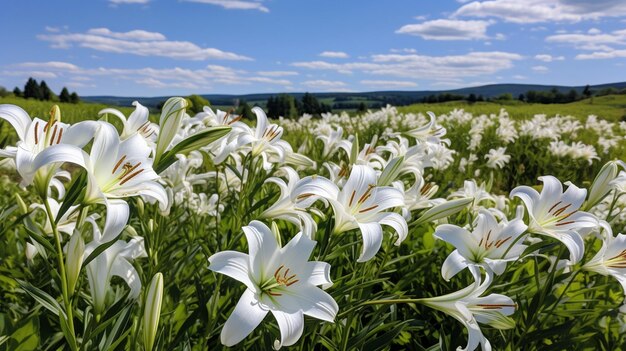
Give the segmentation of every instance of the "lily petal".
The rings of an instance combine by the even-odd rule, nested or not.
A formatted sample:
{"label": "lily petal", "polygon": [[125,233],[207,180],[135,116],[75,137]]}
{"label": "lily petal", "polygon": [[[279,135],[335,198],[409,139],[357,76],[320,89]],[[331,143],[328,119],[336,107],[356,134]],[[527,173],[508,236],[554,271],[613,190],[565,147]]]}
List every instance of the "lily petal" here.
{"label": "lily petal", "polygon": [[373,258],[379,250],[382,244],[383,235],[382,228],[379,223],[373,222],[368,223],[359,223],[359,228],[360,228],[363,240],[363,245],[362,250],[360,256],[357,260],[357,262],[365,262]]}
{"label": "lily petal", "polygon": [[263,308],[256,299],[254,294],[251,290],[246,289],[225,324],[221,332],[220,337],[222,344],[229,347],[238,343],[251,333],[261,322],[267,314],[268,310]]}
{"label": "lily petal", "polygon": [[280,311],[272,310],[272,313],[276,319],[281,333],[281,342],[275,343],[274,347],[276,350],[283,346],[290,346],[296,343],[303,333],[304,323],[303,311],[298,311],[294,313],[287,313]]}

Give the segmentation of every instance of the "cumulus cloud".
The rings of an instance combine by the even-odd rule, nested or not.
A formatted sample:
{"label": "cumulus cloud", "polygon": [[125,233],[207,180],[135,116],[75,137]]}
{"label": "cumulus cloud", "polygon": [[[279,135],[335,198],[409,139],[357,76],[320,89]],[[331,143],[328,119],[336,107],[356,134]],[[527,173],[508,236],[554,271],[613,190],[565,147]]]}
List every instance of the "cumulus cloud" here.
{"label": "cumulus cloud", "polygon": [[490,52],[473,52],[463,55],[434,56],[411,54],[380,54],[371,56],[369,62],[357,62],[335,63],[323,61],[316,61],[294,62],[291,66],[314,70],[326,70],[340,72],[350,72],[357,71],[369,75],[407,78],[440,80],[450,78],[472,77],[492,74],[513,67],[513,62],[522,59],[521,55],[513,53],[494,51]]}
{"label": "cumulus cloud", "polygon": [[487,39],[486,31],[491,22],[478,20],[471,20],[467,21],[461,20],[438,19],[417,24],[409,24],[402,27],[395,33],[419,36],[427,40],[464,40]]}
{"label": "cumulus cloud", "polygon": [[360,84],[373,87],[380,88],[404,88],[417,87],[418,85],[417,83],[408,81],[403,81],[383,80],[360,80]]}
{"label": "cumulus cloud", "polygon": [[251,60],[251,58],[230,52],[223,51],[215,48],[203,48],[191,42],[185,41],[170,41],[161,33],[136,30],[125,32],[114,32],[106,28],[93,28],[84,33],[65,33],[43,34],[37,36],[38,39],[49,42],[53,48],[67,49],[75,45],[82,47],[104,52],[145,56],[157,56],[185,60],[206,60],[210,59],[233,60]]}
{"label": "cumulus cloud", "polygon": [[319,54],[320,57],[333,58],[349,58],[349,56],[347,53],[339,51],[325,51]]}
{"label": "cumulus cloud", "polygon": [[556,43],[573,47],[587,52],[576,55],[577,60],[598,59],[609,59],[626,57],[626,29],[618,30],[608,33],[604,33],[594,28],[585,33],[561,33],[546,37],[546,42]]}
{"label": "cumulus cloud", "polygon": [[214,5],[219,6],[225,9],[244,10],[256,10],[267,13],[270,10],[259,1],[232,0],[183,0],[183,1]]}
{"label": "cumulus cloud", "polygon": [[565,57],[563,56],[553,56],[549,54],[539,54],[534,57],[537,60],[545,62],[561,61],[565,59]]}
{"label": "cumulus cloud", "polygon": [[585,20],[596,20],[605,17],[617,17],[626,15],[626,2],[619,0],[596,0],[592,1],[584,0],[490,0],[488,1],[473,1],[462,6],[455,12],[453,16],[463,16],[485,18],[491,17],[500,18],[508,22],[521,23],[558,22],[577,22]]}
{"label": "cumulus cloud", "polygon": [[172,68],[153,68],[149,67],[136,69],[107,67],[85,68],[66,62],[50,61],[52,62],[27,62],[9,66],[7,70],[0,72],[0,76],[17,76],[26,78],[30,76],[42,78],[61,78],[75,82],[74,86],[78,87],[82,81],[83,87],[92,86],[83,82],[108,80],[115,81],[127,81],[151,88],[166,89],[178,88],[191,90],[206,89],[219,90],[222,85],[248,85],[256,83],[271,85],[292,86],[292,82],[284,78],[278,79],[271,77],[252,74],[246,71],[219,65],[209,65],[199,69],[189,69],[176,67]]}
{"label": "cumulus cloud", "polygon": [[260,71],[256,73],[262,76],[275,77],[294,76],[298,75],[299,73],[295,71]]}
{"label": "cumulus cloud", "polygon": [[532,69],[533,71],[540,72],[546,72],[550,70],[547,67],[538,65],[539,66],[533,66]]}

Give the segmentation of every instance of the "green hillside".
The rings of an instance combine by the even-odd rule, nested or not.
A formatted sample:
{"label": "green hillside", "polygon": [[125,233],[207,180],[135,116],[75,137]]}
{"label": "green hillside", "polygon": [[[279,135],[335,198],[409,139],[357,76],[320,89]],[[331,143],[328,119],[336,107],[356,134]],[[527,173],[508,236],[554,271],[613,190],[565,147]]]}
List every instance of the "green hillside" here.
{"label": "green hillside", "polygon": [[626,95],[607,95],[565,104],[532,104],[520,102],[516,100],[501,102],[479,102],[471,104],[463,101],[458,101],[430,104],[415,104],[408,106],[398,107],[399,111],[405,113],[412,112],[414,113],[431,111],[437,114],[447,113],[451,110],[457,108],[462,109],[473,114],[486,114],[497,113],[503,108],[507,110],[511,117],[519,119],[530,118],[537,114],[545,114],[549,116],[560,115],[569,115],[580,118],[585,118],[589,115],[596,115],[604,119],[612,121],[617,121],[626,120]]}

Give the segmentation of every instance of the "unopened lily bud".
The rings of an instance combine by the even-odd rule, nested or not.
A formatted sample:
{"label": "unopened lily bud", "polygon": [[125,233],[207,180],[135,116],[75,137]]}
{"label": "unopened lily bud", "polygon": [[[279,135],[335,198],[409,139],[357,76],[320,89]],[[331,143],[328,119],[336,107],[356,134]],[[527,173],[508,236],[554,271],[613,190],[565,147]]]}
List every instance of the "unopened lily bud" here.
{"label": "unopened lily bud", "polygon": [[610,192],[612,188],[610,185],[611,181],[617,177],[618,171],[618,162],[614,161],[610,161],[604,165],[595,178],[590,188],[588,198],[584,208],[589,209],[598,203]]}
{"label": "unopened lily bud", "polygon": [[167,100],[162,109],[159,125],[160,125],[160,129],[157,141],[155,157],[155,165],[160,159],[160,158],[170,145],[180,127],[181,120],[185,114],[185,110],[188,105],[187,100],[181,97],[174,97]]}
{"label": "unopened lily bud", "polygon": [[163,276],[160,272],[155,274],[151,281],[146,297],[144,310],[143,323],[143,335],[144,347],[146,351],[151,351],[155,341],[158,330],[163,294]]}
{"label": "unopened lily bud", "polygon": [[357,133],[352,143],[352,145],[350,157],[350,164],[356,164],[357,159],[359,154],[360,149],[359,144],[359,140],[358,133]]}
{"label": "unopened lily bud", "polygon": [[143,217],[145,211],[145,207],[143,199],[140,197],[136,197],[135,200],[136,198],[135,204],[136,202],[137,213],[139,217]]}
{"label": "unopened lily bud", "polygon": [[28,211],[28,207],[19,194],[16,193],[15,195],[16,201],[17,203],[21,214],[26,214]]}
{"label": "unopened lily bud", "polygon": [[76,284],[79,277],[84,256],[85,248],[84,242],[80,232],[75,230],[70,239],[67,250],[66,263],[66,273],[68,284],[68,289],[72,294],[75,290]]}
{"label": "unopened lily bud", "polygon": [[402,165],[404,160],[404,156],[400,156],[392,159],[387,165],[384,169],[380,176],[378,180],[378,186],[387,186],[391,184],[398,176],[401,170]]}
{"label": "unopened lily bud", "polygon": [[131,237],[135,237],[139,236],[139,235],[135,229],[132,226],[128,225],[124,228],[124,229],[127,234]]}
{"label": "unopened lily bud", "polygon": [[49,123],[52,125],[57,122],[61,122],[61,113],[60,109],[58,105],[53,105],[53,106],[50,111],[50,116]]}
{"label": "unopened lily bud", "polygon": [[450,216],[459,212],[469,205],[474,199],[472,198],[462,198],[460,199],[455,199],[433,207],[426,211],[416,222],[418,224],[426,223],[429,222]]}
{"label": "unopened lily bud", "polygon": [[279,246],[282,246],[280,231],[277,224],[273,221],[271,224],[271,230],[276,239]]}
{"label": "unopened lily bud", "polygon": [[153,233],[155,228],[154,220],[152,219],[150,219],[148,223],[148,229],[150,233]]}

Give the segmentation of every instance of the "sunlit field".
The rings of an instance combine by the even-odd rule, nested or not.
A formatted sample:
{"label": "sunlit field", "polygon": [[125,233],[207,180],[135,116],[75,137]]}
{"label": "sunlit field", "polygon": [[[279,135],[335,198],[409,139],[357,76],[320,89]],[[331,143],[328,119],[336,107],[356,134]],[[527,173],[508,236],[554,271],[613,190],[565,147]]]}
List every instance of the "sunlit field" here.
{"label": "sunlit field", "polygon": [[610,95],[569,104],[500,106],[492,103],[415,105],[356,113],[305,115],[295,119],[268,119],[261,108],[254,107],[255,121],[207,107],[199,114],[188,114],[186,99],[170,98],[156,115],[140,104],[118,110],[95,104],[56,104],[12,98],[0,98],[0,350],[217,350],[221,349],[360,350],[621,350],[625,345],[626,236],[621,234],[626,223],[626,164],[626,127],[622,96]]}

